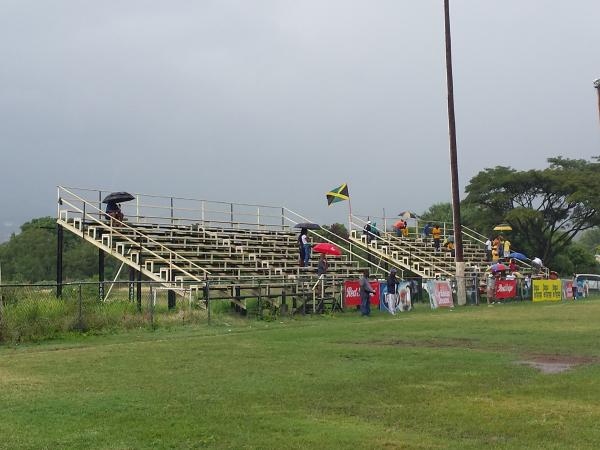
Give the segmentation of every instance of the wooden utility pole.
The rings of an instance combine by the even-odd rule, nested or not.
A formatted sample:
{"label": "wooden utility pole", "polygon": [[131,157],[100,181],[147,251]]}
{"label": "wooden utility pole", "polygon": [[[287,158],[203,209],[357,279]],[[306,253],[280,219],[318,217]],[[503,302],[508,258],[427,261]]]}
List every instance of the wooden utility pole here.
{"label": "wooden utility pole", "polygon": [[600,121],[600,78],[594,81],[594,87],[596,88],[598,100],[598,105],[599,119]]}
{"label": "wooden utility pole", "polygon": [[454,236],[457,291],[457,300],[459,305],[466,305],[466,299],[465,266],[464,260],[460,206],[460,196],[458,172],[456,132],[454,103],[452,61],[449,0],[444,0],[445,26],[446,62],[448,103],[448,110],[451,180],[453,220],[453,228]]}

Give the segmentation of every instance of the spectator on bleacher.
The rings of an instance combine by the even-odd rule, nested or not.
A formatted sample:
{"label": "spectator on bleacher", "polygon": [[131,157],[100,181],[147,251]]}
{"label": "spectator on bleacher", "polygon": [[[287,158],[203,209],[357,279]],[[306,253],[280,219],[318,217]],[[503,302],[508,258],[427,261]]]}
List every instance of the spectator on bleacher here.
{"label": "spectator on bleacher", "polygon": [[504,257],[504,240],[502,236],[499,236],[498,239],[497,251],[499,259],[505,258]]}
{"label": "spectator on bleacher", "polygon": [[505,239],[503,244],[503,248],[504,256],[507,257],[510,255],[510,251],[511,243],[508,239]]}
{"label": "spectator on bleacher", "polygon": [[366,237],[367,241],[367,243],[370,243],[373,237],[372,233],[372,229],[371,222],[369,219],[363,229],[363,233]]}
{"label": "spectator on bleacher", "polygon": [[431,235],[432,229],[430,222],[427,222],[422,231],[422,237],[424,242],[428,242],[429,236]]}
{"label": "spectator on bleacher", "polygon": [[361,316],[370,316],[370,297],[376,293],[371,286],[369,282],[369,268],[364,269],[363,273],[359,279],[359,289],[361,300]]}
{"label": "spectator on bleacher", "polygon": [[305,254],[303,241],[303,237],[307,232],[307,230],[303,228],[301,231],[300,235],[298,237],[299,259],[299,263],[300,267],[304,267],[305,265],[304,260],[305,262]]}
{"label": "spectator on bleacher", "polygon": [[371,232],[373,236],[373,239],[378,239],[381,235],[380,236],[380,231],[378,230],[377,225],[375,222],[373,222],[371,228]]}
{"label": "spectator on bleacher", "polygon": [[534,258],[532,261],[532,265],[535,274],[539,274],[543,266],[543,264],[542,260],[538,257],[534,257]]}
{"label": "spectator on bleacher", "polygon": [[369,243],[373,240],[376,240],[380,235],[375,223],[372,223],[369,219],[363,229],[363,233],[366,235],[367,239],[367,243]]}
{"label": "spectator on bleacher", "polygon": [[439,224],[437,224],[433,227],[432,232],[433,240],[435,251],[438,252],[440,251],[440,242],[442,231]]}
{"label": "spectator on bleacher", "polygon": [[113,201],[108,201],[110,202],[107,202],[106,210],[106,214],[110,219],[112,223],[112,219],[115,219],[122,222],[124,217],[124,216],[120,207],[120,205]]}
{"label": "spectator on bleacher", "polygon": [[393,230],[394,228],[397,237],[401,238],[402,236],[402,229],[404,225],[404,221],[402,219],[393,225]]}
{"label": "spectator on bleacher", "polygon": [[492,242],[490,238],[488,238],[485,243],[486,259],[489,263],[492,259]]}
{"label": "spectator on bleacher", "polygon": [[403,224],[402,233],[403,238],[408,238],[409,232],[408,224],[407,224],[406,220],[403,220]]}
{"label": "spectator on bleacher", "polygon": [[446,248],[449,252],[450,250],[451,257],[455,257],[455,251],[454,242],[450,241],[448,241],[447,245],[446,243]]}
{"label": "spectator on bleacher", "polygon": [[509,269],[511,273],[513,273],[517,271],[518,269],[517,265],[514,259],[511,259],[509,265]]}
{"label": "spectator on bleacher", "polygon": [[317,272],[318,276],[323,275],[327,272],[328,268],[328,262],[325,253],[321,253],[321,254],[318,265]]}
{"label": "spectator on bleacher", "polygon": [[303,229],[303,233],[301,235],[301,239],[304,251],[304,267],[308,267],[310,261],[311,251],[311,245],[309,241],[307,230]]}

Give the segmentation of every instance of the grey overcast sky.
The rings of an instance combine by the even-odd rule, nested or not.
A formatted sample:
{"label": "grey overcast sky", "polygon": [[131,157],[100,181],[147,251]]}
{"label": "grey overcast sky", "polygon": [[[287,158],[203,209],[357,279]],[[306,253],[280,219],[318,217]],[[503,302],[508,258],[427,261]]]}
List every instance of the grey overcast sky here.
{"label": "grey overcast sky", "polygon": [[[343,221],[347,210],[343,203],[327,209],[324,192],[348,181],[354,210],[362,214],[409,209],[421,212],[433,203],[450,200],[443,35],[443,0],[319,0],[73,1],[0,0],[0,205],[0,240],[31,217],[55,214],[56,184],[284,205],[324,222]],[[592,80],[600,76],[600,0],[451,0],[456,104],[461,190],[480,169],[500,164],[520,168],[543,167],[547,157],[558,155],[583,159],[600,153],[600,129]]]}

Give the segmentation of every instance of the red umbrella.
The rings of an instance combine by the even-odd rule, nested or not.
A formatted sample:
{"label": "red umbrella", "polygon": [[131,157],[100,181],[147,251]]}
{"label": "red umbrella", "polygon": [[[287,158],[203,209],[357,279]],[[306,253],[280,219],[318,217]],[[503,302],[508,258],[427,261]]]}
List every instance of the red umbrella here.
{"label": "red umbrella", "polygon": [[340,248],[333,244],[327,243],[318,243],[320,244],[316,244],[313,248],[313,252],[318,253],[323,253],[328,255],[337,256],[341,256],[342,252],[341,252]]}
{"label": "red umbrella", "polygon": [[498,263],[491,266],[492,273],[493,272],[495,272],[508,270],[508,269],[504,264]]}

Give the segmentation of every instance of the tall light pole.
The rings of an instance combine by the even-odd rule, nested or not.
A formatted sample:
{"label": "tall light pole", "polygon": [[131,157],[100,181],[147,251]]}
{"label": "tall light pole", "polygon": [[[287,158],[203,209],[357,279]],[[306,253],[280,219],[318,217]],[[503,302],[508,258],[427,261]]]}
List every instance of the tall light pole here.
{"label": "tall light pole", "polygon": [[466,298],[465,266],[463,252],[463,245],[460,206],[460,197],[458,171],[456,134],[455,119],[453,85],[450,21],[449,0],[444,0],[445,26],[446,62],[448,103],[448,111],[450,155],[451,181],[454,239],[457,288],[457,300],[459,305],[466,305]]}
{"label": "tall light pole", "polygon": [[600,78],[599,78],[594,81],[594,87],[596,88],[598,97],[598,103],[599,119],[600,121]]}

